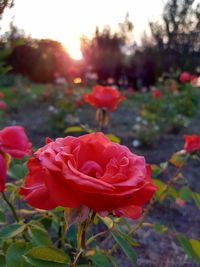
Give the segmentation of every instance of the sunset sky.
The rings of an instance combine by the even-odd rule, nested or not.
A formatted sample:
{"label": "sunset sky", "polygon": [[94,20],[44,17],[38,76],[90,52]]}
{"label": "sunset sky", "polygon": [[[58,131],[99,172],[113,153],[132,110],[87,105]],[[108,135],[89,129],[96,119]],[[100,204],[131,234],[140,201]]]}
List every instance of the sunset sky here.
{"label": "sunset sky", "polygon": [[145,0],[103,0],[99,1],[91,0],[15,0],[15,7],[10,10],[6,10],[1,21],[1,33],[5,32],[9,28],[9,24],[13,17],[15,25],[24,30],[27,35],[30,35],[35,38],[50,38],[62,42],[72,57],[77,59],[81,57],[79,38],[84,34],[89,37],[91,37],[95,30],[96,24],[101,28],[106,25],[110,25],[113,30],[116,29],[119,22],[123,22],[127,12],[129,12],[129,16],[134,26],[134,37],[138,42],[144,30],[148,30],[148,20],[159,20],[165,0],[155,0],[151,1]]}

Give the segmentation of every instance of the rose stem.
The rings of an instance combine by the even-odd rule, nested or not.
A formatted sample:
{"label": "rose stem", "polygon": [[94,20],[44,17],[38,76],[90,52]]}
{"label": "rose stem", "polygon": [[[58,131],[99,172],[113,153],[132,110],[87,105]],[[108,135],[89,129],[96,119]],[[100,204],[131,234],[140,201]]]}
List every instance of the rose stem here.
{"label": "rose stem", "polygon": [[16,221],[19,222],[20,220],[16,212],[14,207],[8,199],[4,192],[0,192],[2,193],[2,196],[5,202],[6,202],[10,209]]}
{"label": "rose stem", "polygon": [[[5,193],[3,192],[1,192],[3,198],[5,202],[6,202],[12,213],[14,218],[15,218],[16,222],[19,222],[20,220],[20,219],[16,212],[14,207],[10,201],[8,199]],[[27,241],[29,241],[25,234],[26,233],[22,233],[23,238]]]}

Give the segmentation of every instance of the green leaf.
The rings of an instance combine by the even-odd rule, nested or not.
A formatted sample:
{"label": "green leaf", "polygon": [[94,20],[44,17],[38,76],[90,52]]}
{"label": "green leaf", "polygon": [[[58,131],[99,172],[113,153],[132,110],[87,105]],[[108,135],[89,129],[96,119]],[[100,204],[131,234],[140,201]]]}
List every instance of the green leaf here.
{"label": "green leaf", "polygon": [[175,199],[178,197],[178,193],[171,185],[168,189],[168,191],[167,191],[169,194],[170,195]]}
{"label": "green leaf", "polygon": [[162,170],[165,170],[168,166],[168,162],[163,162],[159,164],[161,165],[160,166]]}
{"label": "green leaf", "polygon": [[52,241],[47,231],[43,228],[43,230],[41,227],[41,229],[37,227],[32,226],[30,227],[29,228],[29,232],[31,237],[34,244],[39,245],[52,246]]}
{"label": "green leaf", "polygon": [[37,228],[38,229],[43,230],[44,228],[43,224],[37,220],[31,220],[28,225],[31,227]]}
{"label": "green leaf", "polygon": [[131,262],[133,266],[135,266],[137,261],[137,256],[132,246],[125,240],[120,236],[115,234],[116,233],[112,232],[112,235],[115,240],[120,247]]}
{"label": "green leaf", "polygon": [[120,138],[119,138],[113,134],[106,134],[107,138],[111,141],[115,143],[120,143]]}
{"label": "green leaf", "polygon": [[27,257],[30,258],[47,261],[58,263],[68,263],[69,261],[69,259],[67,255],[61,250],[51,247],[41,246],[37,246],[39,247],[35,247],[29,250],[26,254]]}
{"label": "green leaf", "polygon": [[200,209],[200,194],[195,192],[192,192],[192,197],[197,207]]}
{"label": "green leaf", "polygon": [[24,178],[27,172],[26,162],[22,164],[16,164],[12,166],[11,167],[9,170],[9,176],[11,176],[11,177],[16,179],[20,179]]}
{"label": "green leaf", "polygon": [[163,225],[158,223],[154,223],[154,225],[153,225],[156,232],[160,233],[165,232],[169,229],[167,227]]}
{"label": "green leaf", "polygon": [[25,225],[18,224],[16,223],[17,224],[12,224],[7,226],[0,230],[0,239],[5,239],[3,240],[10,238],[12,238],[20,234],[24,231],[25,227]]}
{"label": "green leaf", "polygon": [[161,170],[161,169],[158,165],[154,164],[151,165],[152,169],[152,176],[153,178],[157,178],[157,177],[159,174]]}
{"label": "green leaf", "polygon": [[182,186],[179,192],[179,197],[184,200],[187,201],[191,198],[191,191],[187,186],[183,186],[183,188]]}
{"label": "green leaf", "polygon": [[168,191],[164,194],[163,195],[164,188],[165,190],[166,185],[165,183],[158,179],[153,179],[153,183],[158,187],[157,191],[155,192],[155,196],[157,200],[161,200],[160,199],[161,194],[163,196],[167,194],[172,196],[175,200],[177,198],[178,194],[177,192],[174,188],[170,186],[168,189]]}
{"label": "green leaf", "polygon": [[0,211],[0,222],[5,222],[6,220],[4,212],[1,210]]}
{"label": "green leaf", "polygon": [[100,217],[100,218],[108,228],[108,229],[112,229],[113,225],[114,227],[114,222],[113,221],[110,217],[106,216],[104,217]]}
{"label": "green leaf", "polygon": [[71,247],[76,247],[77,245],[77,237],[76,239],[77,233],[77,229],[76,225],[72,225],[68,230],[67,233],[67,237],[66,235],[68,242],[73,246]]}
{"label": "green leaf", "polygon": [[6,267],[6,263],[5,256],[1,254],[0,255],[0,266],[2,267]]}
{"label": "green leaf", "polygon": [[156,199],[159,200],[159,198],[165,187],[166,186],[165,183],[164,184],[161,180],[157,179],[153,179],[153,183],[157,186],[158,189],[156,190],[155,195]]}
{"label": "green leaf", "polygon": [[106,255],[99,251],[96,251],[94,256],[91,257],[92,260],[95,266],[96,267],[113,267],[112,263],[109,260],[106,256]]}
{"label": "green leaf", "polygon": [[184,165],[188,157],[189,156],[185,153],[177,152],[173,154],[169,160],[169,162],[175,166],[175,167],[180,168]]}
{"label": "green leaf", "polygon": [[132,239],[130,235],[127,234],[119,224],[117,225],[115,225],[115,227],[118,231],[122,238],[128,241],[131,246],[136,246],[137,248],[140,244]]}
{"label": "green leaf", "polygon": [[179,234],[178,236],[177,234],[177,238],[178,240],[180,245],[188,256],[193,258],[194,256],[194,252],[190,242],[189,239],[188,239],[183,235]]}
{"label": "green leaf", "polygon": [[24,263],[23,254],[26,252],[27,248],[27,244],[24,242],[17,242],[13,244],[8,248],[6,255],[6,263],[8,267],[15,267],[17,266],[22,267],[27,266],[27,267],[32,265],[28,264],[30,265],[25,264],[27,265],[22,264]]}
{"label": "green leaf", "polygon": [[[37,259],[31,258],[27,258],[25,255],[24,257],[24,263],[25,261],[27,265],[28,264],[34,267],[65,267],[69,266],[68,264],[58,263],[49,261],[45,261]],[[24,265],[21,267],[29,267],[25,265]]]}
{"label": "green leaf", "polygon": [[196,258],[199,263],[200,261],[200,241],[193,239],[191,239],[189,240],[193,250],[196,255]]}
{"label": "green leaf", "polygon": [[65,129],[64,133],[75,133],[84,132],[85,131],[82,127],[76,126],[71,126],[73,127],[69,127]]}

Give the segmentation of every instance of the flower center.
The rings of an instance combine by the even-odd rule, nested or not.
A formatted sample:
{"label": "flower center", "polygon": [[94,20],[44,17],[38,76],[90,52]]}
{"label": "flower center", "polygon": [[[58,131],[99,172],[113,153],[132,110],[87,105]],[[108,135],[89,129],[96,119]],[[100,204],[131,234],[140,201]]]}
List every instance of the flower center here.
{"label": "flower center", "polygon": [[96,162],[91,160],[90,160],[86,162],[85,162],[81,167],[79,171],[85,174],[94,178],[95,178],[99,179],[103,174],[103,170],[101,166]]}

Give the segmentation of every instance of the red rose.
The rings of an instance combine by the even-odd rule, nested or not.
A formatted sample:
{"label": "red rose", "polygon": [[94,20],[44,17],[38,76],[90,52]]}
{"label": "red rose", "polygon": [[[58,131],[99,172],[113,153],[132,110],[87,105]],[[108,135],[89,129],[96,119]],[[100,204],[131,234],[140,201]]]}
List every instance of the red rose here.
{"label": "red rose", "polygon": [[181,73],[181,74],[179,78],[180,82],[185,83],[185,82],[189,82],[191,79],[191,77],[189,73],[188,72],[185,72]]}
{"label": "red rose", "polygon": [[9,126],[11,127],[7,127],[0,131],[0,192],[3,192],[5,189],[5,184],[7,168],[9,164],[9,155],[15,158],[21,158],[26,155],[31,155],[31,143],[29,142],[27,137],[24,131],[24,128],[20,126]]}
{"label": "red rose", "polygon": [[27,137],[24,131],[24,128],[20,126],[11,126],[9,127],[5,127],[4,129],[0,130],[0,151],[6,153],[15,158],[19,158],[23,157],[27,155],[31,155],[31,148],[32,146]]}
{"label": "red rose", "polygon": [[146,166],[144,158],[134,154],[126,147],[109,141],[102,133],[92,133],[77,137],[72,137],[58,138],[54,141],[48,140],[45,146],[36,151],[34,157],[29,160],[27,165],[28,169],[28,173],[25,179],[25,186],[20,189],[20,193],[29,204],[36,208],[49,210],[59,206],[74,208],[84,205],[92,209],[96,212],[103,212],[105,211],[117,216],[122,216],[133,218],[138,218],[141,214],[142,210],[141,206],[151,199],[156,189],[151,180],[151,173],[150,168]]}
{"label": "red rose", "polygon": [[160,98],[162,95],[161,91],[158,89],[157,89],[152,92],[152,96],[155,98]]}
{"label": "red rose", "polygon": [[118,90],[111,87],[107,87],[99,85],[97,85],[93,87],[92,93],[84,95],[84,100],[91,105],[96,107],[97,108],[105,108],[111,111],[114,111],[117,107],[118,105],[125,97],[121,95],[119,91]]}
{"label": "red rose", "polygon": [[200,149],[200,136],[194,134],[192,135],[184,135],[185,142],[184,146],[184,150],[188,152],[189,153],[197,150]]}

